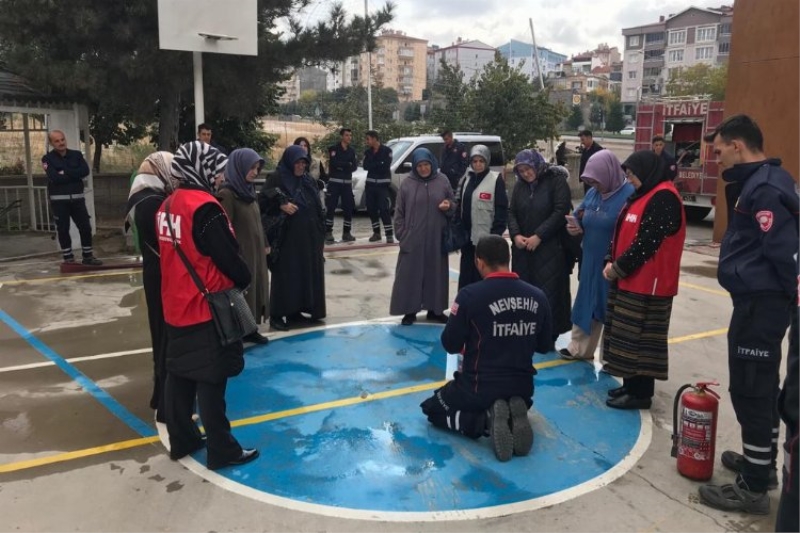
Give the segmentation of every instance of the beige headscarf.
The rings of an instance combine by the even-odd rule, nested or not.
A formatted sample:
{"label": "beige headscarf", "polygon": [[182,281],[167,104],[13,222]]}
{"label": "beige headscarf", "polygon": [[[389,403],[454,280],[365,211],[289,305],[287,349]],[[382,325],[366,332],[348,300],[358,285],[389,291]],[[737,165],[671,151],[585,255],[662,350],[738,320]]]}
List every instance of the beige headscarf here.
{"label": "beige headscarf", "polygon": [[179,182],[176,178],[172,176],[171,167],[174,157],[172,153],[164,151],[160,151],[149,155],[141,164],[131,185],[129,197],[143,189],[148,188],[163,191],[168,195],[172,193],[177,187]]}

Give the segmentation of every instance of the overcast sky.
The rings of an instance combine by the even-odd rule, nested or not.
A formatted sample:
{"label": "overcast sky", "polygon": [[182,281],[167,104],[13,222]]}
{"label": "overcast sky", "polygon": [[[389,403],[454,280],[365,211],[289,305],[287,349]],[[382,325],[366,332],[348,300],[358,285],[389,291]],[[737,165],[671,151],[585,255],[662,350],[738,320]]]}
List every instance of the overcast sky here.
{"label": "overcast sky", "polygon": [[[537,44],[568,56],[592,49],[602,42],[623,49],[622,28],[657,22],[660,15],[676,14],[690,7],[715,7],[734,4],[732,0],[522,0],[395,0],[395,18],[390,28],[403,31],[410,36],[427,39],[429,45],[449,46],[458,38],[480,40],[496,48],[512,39],[527,42],[531,40],[528,19],[532,17]],[[301,19],[312,20],[326,12],[330,1],[316,0]],[[348,12],[364,13],[364,0],[342,0]],[[378,9],[386,3],[382,0],[368,0],[370,9]]]}

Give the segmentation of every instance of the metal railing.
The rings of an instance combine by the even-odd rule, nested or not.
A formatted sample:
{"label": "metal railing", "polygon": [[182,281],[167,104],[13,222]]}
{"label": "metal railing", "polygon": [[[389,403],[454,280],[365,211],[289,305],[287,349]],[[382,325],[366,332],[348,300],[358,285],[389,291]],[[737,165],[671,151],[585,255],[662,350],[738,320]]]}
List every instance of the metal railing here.
{"label": "metal railing", "polygon": [[[31,188],[27,186],[0,186],[0,229],[11,231],[19,231],[26,230],[50,232],[54,233],[55,229],[50,220],[49,204],[46,186],[32,187],[33,195],[33,207],[29,193]],[[33,218],[30,212],[33,208]]]}

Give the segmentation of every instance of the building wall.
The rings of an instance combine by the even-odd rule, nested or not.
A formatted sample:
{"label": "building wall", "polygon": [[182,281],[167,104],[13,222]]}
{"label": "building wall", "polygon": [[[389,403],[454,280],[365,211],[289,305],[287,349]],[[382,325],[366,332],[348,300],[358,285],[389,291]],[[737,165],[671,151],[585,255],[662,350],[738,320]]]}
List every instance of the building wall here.
{"label": "building wall", "polygon": [[449,47],[436,49],[431,50],[432,57],[429,58],[428,63],[430,69],[429,73],[432,74],[432,82],[437,79],[440,66],[440,60],[443,58],[448,65],[458,65],[465,75],[465,80],[468,80],[474,76],[481,73],[485,65],[493,61],[496,52],[495,48],[479,41],[464,41]]}
{"label": "building wall", "polygon": [[[766,155],[782,158],[784,168],[791,173],[796,181],[800,175],[800,160],[797,147],[800,134],[797,118],[800,113],[798,98],[800,91],[800,44],[798,40],[800,13],[800,6],[796,0],[737,0],[733,20],[734,31],[732,37],[725,105],[725,116],[744,112],[753,117],[759,124],[764,134]],[[723,202],[717,202],[714,230],[714,241],[721,240],[727,221],[727,210]],[[724,198],[724,181],[719,179],[717,198]]]}

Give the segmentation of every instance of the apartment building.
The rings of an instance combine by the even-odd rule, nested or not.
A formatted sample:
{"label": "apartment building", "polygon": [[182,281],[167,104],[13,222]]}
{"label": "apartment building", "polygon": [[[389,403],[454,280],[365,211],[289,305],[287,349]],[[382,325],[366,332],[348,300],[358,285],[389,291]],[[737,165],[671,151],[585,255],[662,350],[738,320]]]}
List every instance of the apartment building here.
{"label": "apartment building", "polygon": [[601,44],[596,49],[575,55],[557,65],[556,70],[549,73],[546,83],[555,90],[565,91],[569,90],[574,95],[585,94],[599,89],[609,90],[615,85],[612,81],[612,73],[615,67],[620,61],[620,54],[618,48],[610,47],[606,44]]}
{"label": "apartment building", "polygon": [[640,98],[663,94],[665,83],[680,69],[700,63],[715,65],[727,62],[730,48],[733,7],[723,6],[717,8],[704,8],[690,7],[679,13],[660,17],[658,22],[621,30],[625,39],[621,99],[626,113],[630,113]]}
{"label": "apartment building", "polygon": [[[521,70],[533,82],[538,83],[538,73],[536,69],[536,62],[534,58],[534,48],[532,44],[519,41],[512,39],[507,43],[497,48],[497,50],[502,56],[508,60],[510,66],[517,68],[522,65]],[[559,65],[567,59],[567,55],[558,53],[544,47],[537,47],[538,52],[539,64],[541,67],[543,77],[547,77],[548,73],[556,71]]]}
{"label": "apartment building", "polygon": [[459,37],[453,45],[446,47],[433,46],[428,49],[427,56],[427,72],[429,81],[434,83],[437,79],[442,59],[447,64],[453,66],[459,66],[467,80],[481,73],[485,65],[494,60],[496,48],[477,40],[463,40]]}
{"label": "apartment building", "polygon": [[384,30],[376,39],[376,50],[370,54],[365,53],[348,58],[336,66],[333,81],[329,86],[332,90],[340,87],[365,86],[368,73],[367,63],[371,57],[371,74],[373,86],[395,89],[401,101],[416,101],[422,99],[422,93],[427,81],[427,40],[409,36],[402,31]]}

